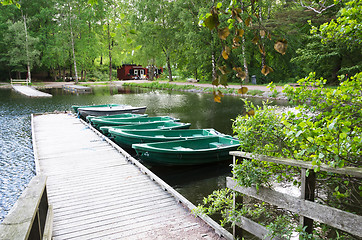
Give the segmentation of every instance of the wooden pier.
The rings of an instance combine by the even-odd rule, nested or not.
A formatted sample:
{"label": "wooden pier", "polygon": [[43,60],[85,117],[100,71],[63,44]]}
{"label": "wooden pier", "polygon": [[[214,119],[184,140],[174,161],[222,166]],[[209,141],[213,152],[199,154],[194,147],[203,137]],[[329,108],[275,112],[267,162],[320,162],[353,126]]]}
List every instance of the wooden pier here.
{"label": "wooden pier", "polygon": [[123,150],[82,121],[69,114],[46,114],[32,116],[33,145],[36,163],[37,175],[47,175],[47,184],[48,202],[52,207],[54,216],[53,227],[53,239],[225,239],[232,239],[232,235],[207,216],[196,217],[190,212],[195,206]]}
{"label": "wooden pier", "polygon": [[29,86],[16,85],[12,85],[12,86],[15,91],[28,97],[52,97],[52,95],[50,94],[39,91]]}
{"label": "wooden pier", "polygon": [[67,84],[69,85],[63,85],[63,90],[67,91],[68,92],[79,94],[81,93],[85,94],[88,93],[92,93],[92,88],[84,86],[75,85],[71,85]]}

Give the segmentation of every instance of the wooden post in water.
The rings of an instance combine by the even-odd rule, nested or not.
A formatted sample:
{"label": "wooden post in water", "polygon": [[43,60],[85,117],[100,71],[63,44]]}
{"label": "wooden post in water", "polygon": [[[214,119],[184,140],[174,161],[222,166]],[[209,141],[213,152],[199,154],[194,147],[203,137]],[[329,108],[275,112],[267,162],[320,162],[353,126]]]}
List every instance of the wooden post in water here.
{"label": "wooden post in water", "polygon": [[[306,168],[302,168],[301,171],[301,199],[302,199],[315,202],[314,201],[315,195],[315,189],[316,175],[314,171],[313,170],[309,171],[308,172],[309,173],[307,176],[307,170]],[[301,225],[302,224],[303,228],[306,227],[305,231],[310,235],[313,231],[313,219],[308,218],[301,215],[300,220]]]}

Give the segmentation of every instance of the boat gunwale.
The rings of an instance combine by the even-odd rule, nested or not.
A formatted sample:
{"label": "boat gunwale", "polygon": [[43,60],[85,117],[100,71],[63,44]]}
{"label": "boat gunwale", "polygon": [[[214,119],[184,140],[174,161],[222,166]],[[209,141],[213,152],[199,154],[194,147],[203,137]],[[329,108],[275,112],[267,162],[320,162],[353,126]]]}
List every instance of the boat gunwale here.
{"label": "boat gunwale", "polygon": [[[162,144],[178,142],[195,141],[205,140],[203,139],[218,138],[222,136],[207,136],[201,139],[197,139],[181,140],[162,142],[150,143],[144,143],[132,144],[132,148],[136,150],[144,151],[148,151],[152,150],[154,152],[167,154],[171,154],[177,152],[177,153],[190,154],[203,152],[207,152],[211,153],[213,152],[217,152],[228,149],[229,148],[231,149],[236,147],[240,147],[240,143],[212,148],[192,149],[188,150],[176,149],[166,149],[166,150],[159,147],[155,147],[151,145]],[[227,137],[227,135],[222,137],[228,138],[234,141],[238,141],[237,140],[231,137]],[[136,148],[133,147],[135,146]]]}
{"label": "boat gunwale", "polygon": [[[223,134],[216,131],[216,130],[212,128],[208,128],[206,129],[118,129],[120,130],[113,134],[116,135],[133,139],[140,139],[140,138],[136,136],[142,136],[142,139],[150,140],[163,139],[165,140],[170,139],[168,142],[170,141],[177,140],[187,140],[203,138],[213,136],[223,136]],[[162,131],[166,132],[168,131],[177,132],[184,131],[188,131],[191,130],[202,130],[207,131],[209,130],[219,134],[204,135],[196,136],[177,136],[171,137],[163,136],[165,137],[155,136],[151,136],[139,135],[128,133],[126,132],[128,131],[137,132],[153,132],[157,131],[162,132]]]}

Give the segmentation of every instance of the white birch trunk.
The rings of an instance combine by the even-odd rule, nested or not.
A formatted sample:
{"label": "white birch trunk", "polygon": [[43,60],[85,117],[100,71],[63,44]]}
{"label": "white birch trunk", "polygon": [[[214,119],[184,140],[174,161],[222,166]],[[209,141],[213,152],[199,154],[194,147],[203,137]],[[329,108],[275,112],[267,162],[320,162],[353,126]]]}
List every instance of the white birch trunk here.
{"label": "white birch trunk", "polygon": [[70,4],[68,1],[69,11],[69,18],[70,30],[71,40],[72,48],[73,60],[75,75],[75,84],[78,84],[78,78],[76,62],[75,48],[74,41],[74,37],[72,28],[71,13],[71,9]]}
{"label": "white birch trunk", "polygon": [[28,38],[27,27],[26,22],[26,18],[24,14],[23,16],[24,21],[25,35],[25,41],[26,41],[25,45],[26,49],[27,65],[27,80],[30,84],[31,82],[31,71],[29,55]]}

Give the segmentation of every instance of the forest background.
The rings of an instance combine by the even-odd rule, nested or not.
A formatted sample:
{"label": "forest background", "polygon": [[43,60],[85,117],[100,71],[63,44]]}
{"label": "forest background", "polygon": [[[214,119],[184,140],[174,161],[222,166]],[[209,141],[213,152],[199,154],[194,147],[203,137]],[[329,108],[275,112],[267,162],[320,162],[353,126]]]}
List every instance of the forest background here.
{"label": "forest background", "polygon": [[[91,1],[83,0],[38,0],[36,1],[2,1],[0,8],[0,81],[6,81],[12,78],[26,78],[31,71],[34,80],[52,80],[63,81],[65,76],[74,76],[83,81],[109,80],[116,79],[116,69],[123,64],[140,64],[144,66],[162,66],[170,80],[176,75],[182,78],[193,78],[211,82],[221,75],[227,75],[219,81],[240,82],[240,78],[248,83],[250,76],[255,75],[259,83],[276,83],[295,82],[312,72],[316,72],[316,77],[323,77],[330,83],[337,83],[339,75],[351,76],[362,70],[362,57],[361,44],[353,39],[346,39],[342,41],[338,38],[323,36],[323,29],[330,27],[330,23],[339,17],[350,2],[360,5],[360,1],[298,1],[285,0],[281,1],[261,0],[230,1],[182,0],[173,1],[157,0],[132,0],[128,1],[106,0]],[[282,44],[282,50],[278,50],[277,43]],[[213,22],[217,13],[217,23]],[[241,7],[234,11],[237,4]]]}

